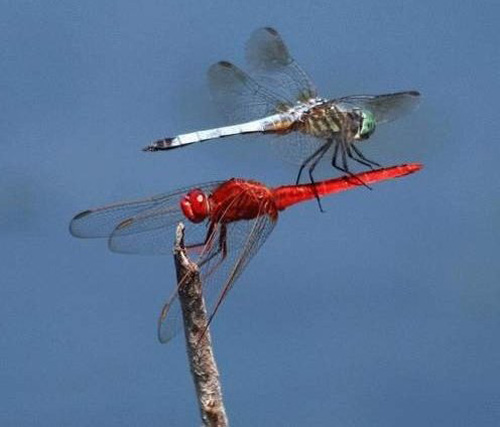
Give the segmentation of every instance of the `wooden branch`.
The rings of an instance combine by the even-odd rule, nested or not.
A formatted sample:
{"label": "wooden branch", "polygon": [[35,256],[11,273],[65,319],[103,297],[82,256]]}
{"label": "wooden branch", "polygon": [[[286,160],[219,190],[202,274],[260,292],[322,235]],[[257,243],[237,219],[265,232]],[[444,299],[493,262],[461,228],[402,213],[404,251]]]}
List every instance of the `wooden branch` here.
{"label": "wooden branch", "polygon": [[180,222],[176,230],[176,236],[174,250],[174,258],[178,283],[182,283],[178,288],[179,298],[182,310],[188,357],[191,372],[195,385],[203,425],[213,427],[225,427],[229,425],[223,402],[218,370],[216,364],[212,347],[205,304],[202,293],[202,283],[200,278],[198,266],[188,258],[184,244],[184,225]]}

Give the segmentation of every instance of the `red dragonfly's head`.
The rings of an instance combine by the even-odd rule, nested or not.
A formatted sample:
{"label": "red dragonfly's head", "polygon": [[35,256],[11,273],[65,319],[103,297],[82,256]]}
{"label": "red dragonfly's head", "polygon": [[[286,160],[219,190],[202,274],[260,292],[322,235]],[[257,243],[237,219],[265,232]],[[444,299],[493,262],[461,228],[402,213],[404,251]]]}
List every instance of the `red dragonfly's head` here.
{"label": "red dragonfly's head", "polygon": [[201,222],[207,218],[210,212],[210,206],[208,196],[201,189],[195,189],[190,191],[182,198],[180,203],[181,209],[183,213],[191,222],[196,223]]}

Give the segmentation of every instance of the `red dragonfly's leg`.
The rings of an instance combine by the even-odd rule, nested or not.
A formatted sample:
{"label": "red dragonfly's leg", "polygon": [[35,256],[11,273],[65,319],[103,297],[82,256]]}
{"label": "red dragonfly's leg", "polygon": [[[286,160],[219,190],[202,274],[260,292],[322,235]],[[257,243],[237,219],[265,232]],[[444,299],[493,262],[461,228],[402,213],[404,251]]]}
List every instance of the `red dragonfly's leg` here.
{"label": "red dragonfly's leg", "polygon": [[[206,245],[210,245],[212,244],[211,240],[213,240],[214,235],[213,231],[214,227],[214,223],[210,223],[206,237],[204,242],[196,244],[186,245],[186,249],[189,251],[190,250],[194,250],[198,248],[203,248],[208,246]],[[174,293],[174,295],[177,293],[179,288],[184,284],[185,278],[182,278],[179,282]],[[205,262],[208,261],[207,259]]]}
{"label": "red dragonfly's leg", "polygon": [[[215,252],[205,259],[199,264],[199,268],[211,260],[215,257],[222,253],[220,260],[206,273],[206,276],[210,275],[214,270],[218,268],[219,265],[223,262],[227,255],[227,226],[224,224],[220,224],[220,230],[218,248]],[[212,238],[213,240],[213,235]]]}
{"label": "red dragonfly's leg", "polygon": [[198,243],[185,246],[187,250],[195,251],[200,249],[202,250],[207,247],[210,248],[213,243],[212,241],[214,237],[214,233],[215,223],[211,222],[210,222],[205,239],[202,243]]}
{"label": "red dragonfly's leg", "polygon": [[[214,231],[217,224],[213,222],[210,222],[204,242],[196,244],[186,245],[186,250],[194,250],[200,248],[204,248],[211,247],[215,235]],[[167,315],[170,309],[178,294],[180,288],[182,288],[185,282],[189,276],[187,273],[178,283],[174,291],[163,308],[160,315],[159,322],[163,322]],[[199,266],[206,262],[207,262],[220,252],[219,249],[207,259],[203,262],[198,265]]]}
{"label": "red dragonfly's leg", "polygon": [[[222,224],[220,229],[219,242],[219,248],[210,258],[220,253],[222,254],[221,259],[217,263],[207,274],[207,275],[211,273],[223,262],[227,255],[227,226],[224,224]],[[219,308],[227,293],[230,288],[229,282],[224,288],[218,299],[208,320],[206,326],[200,335],[198,343],[202,340],[215,315]]]}

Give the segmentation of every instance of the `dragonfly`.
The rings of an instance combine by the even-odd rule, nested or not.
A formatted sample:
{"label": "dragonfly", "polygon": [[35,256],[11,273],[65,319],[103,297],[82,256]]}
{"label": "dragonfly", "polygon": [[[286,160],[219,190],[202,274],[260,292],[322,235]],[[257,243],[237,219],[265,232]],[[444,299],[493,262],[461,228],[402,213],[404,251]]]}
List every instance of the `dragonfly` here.
{"label": "dragonfly", "polygon": [[142,150],[147,151],[158,151],[184,147],[194,143],[242,134],[273,134],[280,137],[273,140],[285,157],[300,166],[296,181],[298,185],[304,170],[307,166],[310,182],[314,183],[313,173],[320,160],[330,153],[327,157],[334,168],[346,174],[353,175],[348,162],[353,161],[372,169],[381,165],[367,158],[358,146],[373,134],[378,125],[392,121],[416,108],[420,100],[420,93],[414,90],[380,95],[356,95],[330,99],[320,97],[316,88],[306,73],[293,58],[279,33],[274,28],[264,27],[253,32],[246,45],[246,58],[252,77],[231,62],[222,61],[210,66],[208,73],[209,85],[213,98],[233,124],[226,126],[183,134],[158,140]]}
{"label": "dragonfly", "polygon": [[[234,178],[224,181],[213,182],[139,200],[119,203],[84,211],[76,215],[70,223],[70,231],[73,236],[84,238],[106,238],[111,251],[122,253],[157,254],[172,254],[171,237],[176,226],[180,221],[185,221],[187,254],[199,265],[204,297],[209,313],[209,324],[243,270],[268,237],[277,222],[279,213],[295,204],[347,190],[360,185],[360,181],[344,176],[319,182],[299,185],[289,185],[272,188],[253,180]],[[161,343],[167,343],[178,331],[182,324],[181,308],[178,302],[178,288],[183,283],[181,279],[162,309],[158,324],[158,337]],[[421,170],[422,164],[412,163],[379,169],[357,174],[358,179],[370,184],[404,176]]]}

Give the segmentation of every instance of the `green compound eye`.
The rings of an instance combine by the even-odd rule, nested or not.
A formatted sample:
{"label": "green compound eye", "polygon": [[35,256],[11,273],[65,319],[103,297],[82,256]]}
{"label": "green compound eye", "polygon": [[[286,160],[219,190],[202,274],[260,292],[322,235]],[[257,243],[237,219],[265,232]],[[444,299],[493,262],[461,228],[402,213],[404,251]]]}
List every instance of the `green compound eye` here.
{"label": "green compound eye", "polygon": [[374,116],[371,112],[367,110],[363,110],[361,113],[362,117],[362,121],[361,128],[359,132],[360,138],[364,139],[368,138],[374,131],[376,126],[376,121]]}

